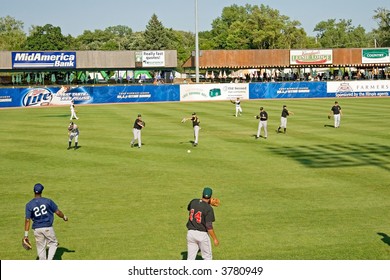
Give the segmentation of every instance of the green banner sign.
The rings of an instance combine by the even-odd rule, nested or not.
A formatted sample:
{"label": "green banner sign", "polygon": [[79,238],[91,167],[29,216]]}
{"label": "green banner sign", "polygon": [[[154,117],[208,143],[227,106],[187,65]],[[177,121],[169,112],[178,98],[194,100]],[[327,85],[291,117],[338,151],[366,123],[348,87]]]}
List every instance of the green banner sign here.
{"label": "green banner sign", "polygon": [[390,63],[390,60],[389,49],[363,49],[362,52],[362,63]]}

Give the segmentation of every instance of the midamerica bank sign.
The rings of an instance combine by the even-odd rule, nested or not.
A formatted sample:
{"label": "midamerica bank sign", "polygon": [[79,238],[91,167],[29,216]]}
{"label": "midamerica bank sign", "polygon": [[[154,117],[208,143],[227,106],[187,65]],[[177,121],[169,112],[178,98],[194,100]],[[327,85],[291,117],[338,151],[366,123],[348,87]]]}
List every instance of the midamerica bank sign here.
{"label": "midamerica bank sign", "polygon": [[63,68],[76,68],[76,52],[12,52],[12,69],[40,69]]}

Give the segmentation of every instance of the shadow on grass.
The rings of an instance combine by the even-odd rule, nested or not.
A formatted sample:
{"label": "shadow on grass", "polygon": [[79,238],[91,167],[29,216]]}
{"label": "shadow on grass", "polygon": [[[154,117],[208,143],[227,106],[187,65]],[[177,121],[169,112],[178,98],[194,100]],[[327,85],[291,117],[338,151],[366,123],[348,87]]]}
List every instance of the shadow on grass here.
{"label": "shadow on grass", "polygon": [[306,166],[312,168],[334,168],[345,167],[368,166],[376,166],[388,171],[390,171],[390,146],[383,145],[375,143],[358,144],[354,143],[341,145],[337,144],[307,146],[281,147],[271,147],[269,148],[273,153],[289,157]]}
{"label": "shadow on grass", "polygon": [[62,257],[64,253],[74,253],[75,251],[76,250],[72,250],[62,247],[58,247],[54,257],[54,260],[62,260]]}
{"label": "shadow on grass", "polygon": [[81,148],[83,146],[76,146],[78,147],[73,146],[71,147],[66,148],[69,150],[76,150]]}
{"label": "shadow on grass", "polygon": [[382,238],[381,240],[386,244],[390,246],[390,235],[389,237],[386,233],[378,232],[377,234],[383,237]]}
{"label": "shadow on grass", "polygon": [[[181,251],[182,259],[183,260],[187,260],[188,252],[186,251],[182,252]],[[196,260],[203,260],[203,258],[201,256],[197,255],[196,258]]]}
{"label": "shadow on grass", "polygon": [[[55,254],[53,258],[53,260],[62,260],[62,257],[64,253],[74,253],[75,251],[76,250],[72,250],[62,247],[58,247]],[[39,260],[39,258],[37,255],[36,260]],[[48,249],[46,253],[47,255],[48,253]]]}

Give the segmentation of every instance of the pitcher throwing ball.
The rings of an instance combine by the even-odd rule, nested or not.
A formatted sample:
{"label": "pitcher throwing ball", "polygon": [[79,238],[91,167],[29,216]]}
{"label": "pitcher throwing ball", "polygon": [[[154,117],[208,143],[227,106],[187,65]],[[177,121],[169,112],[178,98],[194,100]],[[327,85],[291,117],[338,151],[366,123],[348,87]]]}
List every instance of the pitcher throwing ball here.
{"label": "pitcher throwing ball", "polygon": [[199,137],[200,125],[200,120],[196,113],[194,112],[191,117],[187,118],[183,118],[181,122],[184,123],[188,120],[191,120],[192,122],[194,133],[194,140],[193,145],[195,148],[198,144]]}
{"label": "pitcher throwing ball", "polygon": [[145,123],[142,119],[142,118],[141,114],[138,114],[137,118],[134,123],[133,128],[133,138],[130,143],[132,148],[133,147],[135,143],[137,140],[138,148],[141,148],[142,144],[141,137],[141,130],[145,127]]}
{"label": "pitcher throwing ball", "polygon": [[212,238],[215,246],[219,246],[219,242],[214,231],[213,226],[213,222],[215,221],[214,210],[210,204],[210,200],[212,195],[212,189],[206,186],[203,191],[201,199],[195,199],[191,200],[187,208],[189,212],[189,216],[187,224],[187,243],[188,255],[187,260],[195,260],[198,252],[200,249],[203,260],[212,260],[212,249],[210,240],[209,235]]}

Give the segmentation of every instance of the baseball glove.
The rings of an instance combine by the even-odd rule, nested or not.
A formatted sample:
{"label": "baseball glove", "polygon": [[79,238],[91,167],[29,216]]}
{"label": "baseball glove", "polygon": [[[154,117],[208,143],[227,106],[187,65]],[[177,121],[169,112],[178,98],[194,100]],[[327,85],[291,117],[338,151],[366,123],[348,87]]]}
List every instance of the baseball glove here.
{"label": "baseball glove", "polygon": [[328,115],[328,119],[331,119],[331,117],[332,116]]}
{"label": "baseball glove", "polygon": [[32,246],[28,238],[26,237],[22,239],[22,245],[25,250],[31,250],[32,248]]}
{"label": "baseball glove", "polygon": [[210,201],[210,205],[215,206],[213,207],[218,207],[220,204],[220,199],[216,198],[211,198]]}

